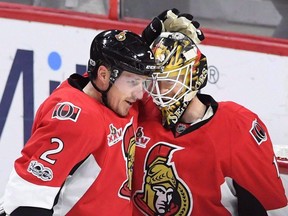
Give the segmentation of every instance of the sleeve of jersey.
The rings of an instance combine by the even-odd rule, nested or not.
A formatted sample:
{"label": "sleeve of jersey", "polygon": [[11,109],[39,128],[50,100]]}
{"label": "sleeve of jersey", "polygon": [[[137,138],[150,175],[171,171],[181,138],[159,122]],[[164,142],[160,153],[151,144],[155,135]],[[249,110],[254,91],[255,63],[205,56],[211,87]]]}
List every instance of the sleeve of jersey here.
{"label": "sleeve of jersey", "polygon": [[234,181],[254,196],[266,210],[268,215],[288,215],[287,199],[279,173],[278,167],[273,150],[273,148],[269,134],[265,125],[257,115],[242,107],[236,112],[234,112],[230,128],[232,129],[231,138],[231,163],[232,177]]}
{"label": "sleeve of jersey", "polygon": [[47,209],[51,209],[53,206],[58,193],[61,187],[72,170],[75,167],[91,154],[94,150],[98,148],[100,140],[105,140],[101,126],[100,119],[94,119],[82,110],[81,113],[74,106],[74,115],[58,117],[53,115],[53,109],[38,111],[34,123],[32,136],[25,145],[22,151],[22,156],[15,161],[14,168],[9,178],[4,197],[4,208],[6,213],[10,214],[19,207],[31,207]]}

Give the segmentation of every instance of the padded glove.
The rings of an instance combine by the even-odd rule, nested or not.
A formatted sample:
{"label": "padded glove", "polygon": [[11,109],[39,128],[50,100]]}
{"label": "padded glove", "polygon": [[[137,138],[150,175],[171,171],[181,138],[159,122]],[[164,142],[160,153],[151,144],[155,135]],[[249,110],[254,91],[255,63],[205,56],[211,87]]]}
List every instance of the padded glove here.
{"label": "padded glove", "polygon": [[161,33],[161,32],[165,32],[164,22],[167,18],[167,12],[170,11],[169,13],[170,15],[169,19],[171,19],[173,17],[173,13],[177,18],[177,16],[179,13],[179,11],[177,9],[173,8],[173,9],[164,11],[159,15],[152,20],[143,31],[142,33],[142,37],[146,42],[146,43],[150,45]]}
{"label": "padded glove", "polygon": [[161,33],[162,32],[169,31],[173,32],[177,31],[185,34],[191,38],[194,42],[194,43],[199,44],[205,38],[203,32],[199,29],[200,25],[198,22],[193,20],[193,16],[189,14],[180,14],[179,16],[179,10],[178,10],[174,8],[173,9],[164,11],[159,15],[152,20],[142,32],[142,36],[146,43],[150,45]]}
{"label": "padded glove", "polygon": [[[177,18],[169,19],[167,18],[164,22],[164,26],[166,31],[175,32],[179,32],[183,33],[192,39],[195,44],[200,44],[205,38],[203,32],[199,29],[200,25],[199,22],[193,20],[193,16],[190,14],[179,14]],[[169,22],[165,22],[169,20],[173,20]],[[168,14],[167,12],[167,16],[169,16]]]}

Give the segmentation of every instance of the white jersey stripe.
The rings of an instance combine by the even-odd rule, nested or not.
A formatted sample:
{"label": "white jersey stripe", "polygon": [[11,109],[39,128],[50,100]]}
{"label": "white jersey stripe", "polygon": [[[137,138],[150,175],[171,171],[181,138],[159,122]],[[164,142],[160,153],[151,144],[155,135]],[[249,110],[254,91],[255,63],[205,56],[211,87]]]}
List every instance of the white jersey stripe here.
{"label": "white jersey stripe", "polygon": [[61,216],[66,215],[89,188],[93,183],[99,174],[101,170],[100,166],[97,163],[93,155],[90,155],[79,167],[74,173],[73,175],[68,177],[62,189],[61,190],[58,202],[56,206],[54,206],[54,212],[53,216]]}
{"label": "white jersey stripe", "polygon": [[[3,205],[4,209],[7,214],[11,214],[17,207],[22,206],[33,206],[47,209],[51,209],[53,206],[55,198],[60,188],[61,187],[56,187],[42,186],[30,183],[19,176],[16,172],[14,167],[9,177],[9,181],[6,188],[6,192],[4,196],[4,200],[5,200]],[[30,195],[33,194],[33,197]]]}
{"label": "white jersey stripe", "polygon": [[233,186],[233,182],[231,178],[227,177],[225,177],[225,182],[220,186],[221,188],[221,202],[224,207],[229,211],[232,216],[238,216],[237,205],[238,204],[237,197],[234,195],[236,194],[235,190]]}

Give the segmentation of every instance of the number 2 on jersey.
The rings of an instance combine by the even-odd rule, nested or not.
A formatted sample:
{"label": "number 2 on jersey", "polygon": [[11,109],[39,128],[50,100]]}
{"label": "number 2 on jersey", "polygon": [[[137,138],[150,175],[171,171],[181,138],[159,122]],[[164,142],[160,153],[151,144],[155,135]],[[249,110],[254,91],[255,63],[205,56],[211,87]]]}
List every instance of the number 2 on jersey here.
{"label": "number 2 on jersey", "polygon": [[64,147],[64,143],[58,138],[51,138],[51,144],[56,143],[58,144],[58,147],[57,148],[45,151],[42,155],[41,153],[40,159],[41,159],[49,163],[54,165],[56,161],[57,160],[49,158],[49,155],[57,154],[57,153],[61,152]]}

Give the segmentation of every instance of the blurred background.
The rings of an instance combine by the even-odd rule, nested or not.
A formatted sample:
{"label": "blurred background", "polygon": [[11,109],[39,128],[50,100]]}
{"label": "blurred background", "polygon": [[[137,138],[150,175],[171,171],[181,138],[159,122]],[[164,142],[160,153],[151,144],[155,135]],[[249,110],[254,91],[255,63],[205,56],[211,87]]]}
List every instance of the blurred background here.
{"label": "blurred background", "polygon": [[[119,3],[120,14],[119,19],[128,19],[132,18],[148,20],[165,10],[175,7],[184,13],[192,13],[197,21],[198,20],[203,28],[208,28],[212,30],[217,30],[254,35],[288,39],[288,0],[212,0],[152,0],[120,0],[115,2]],[[0,0],[0,2],[18,3],[21,4],[66,10],[89,13],[93,14],[106,15],[109,13],[109,0]]]}

